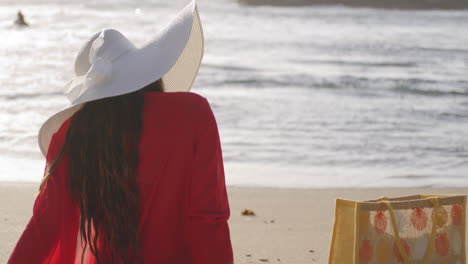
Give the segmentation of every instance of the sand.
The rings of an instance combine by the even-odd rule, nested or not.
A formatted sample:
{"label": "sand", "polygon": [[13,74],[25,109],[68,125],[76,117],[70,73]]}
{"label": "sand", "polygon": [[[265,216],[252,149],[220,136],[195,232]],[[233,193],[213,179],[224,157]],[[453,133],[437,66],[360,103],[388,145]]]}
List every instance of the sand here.
{"label": "sand", "polygon": [[[398,196],[421,193],[430,194],[468,194],[468,188],[458,189],[317,189],[287,189],[228,187],[231,209],[230,226],[236,264],[257,263],[281,263],[294,264],[327,263],[333,219],[335,197],[360,200],[375,198],[381,196]],[[1,214],[0,223],[0,263],[6,263],[8,257],[31,215],[38,183],[0,183],[0,210]],[[244,209],[252,209],[257,216],[243,216],[239,213]]]}

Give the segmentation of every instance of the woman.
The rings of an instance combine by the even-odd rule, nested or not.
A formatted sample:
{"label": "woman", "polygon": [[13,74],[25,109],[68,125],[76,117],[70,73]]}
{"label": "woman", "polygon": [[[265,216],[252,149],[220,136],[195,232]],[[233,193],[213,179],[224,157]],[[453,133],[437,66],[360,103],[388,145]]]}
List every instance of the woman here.
{"label": "woman", "polygon": [[46,157],[47,164],[44,178],[34,205],[33,215],[7,263],[116,263],[215,264],[232,263],[233,259],[228,225],[229,207],[225,184],[221,149],[215,117],[206,99],[189,91],[199,68],[203,52],[203,36],[196,6],[193,1],[152,41],[138,49],[116,30],[106,29],[97,33],[82,47],[75,60],[75,78],[66,86],[71,105],[46,120],[39,133],[39,144]]}

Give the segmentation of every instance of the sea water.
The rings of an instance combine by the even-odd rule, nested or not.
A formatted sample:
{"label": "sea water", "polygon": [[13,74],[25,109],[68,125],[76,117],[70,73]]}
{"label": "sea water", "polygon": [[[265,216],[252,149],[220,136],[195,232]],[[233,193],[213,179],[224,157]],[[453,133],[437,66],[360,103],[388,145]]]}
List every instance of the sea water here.
{"label": "sea water", "polygon": [[[255,7],[239,5],[235,0],[199,0],[198,4],[205,35],[205,56],[193,90],[209,99],[217,119],[221,138],[228,185],[288,187],[359,187],[468,186],[468,11],[410,11],[322,6],[294,7]],[[68,104],[62,90],[73,74],[73,59],[80,46],[94,33],[103,28],[117,28],[139,47],[150,40],[188,1],[138,0],[82,0],[0,0],[0,181],[40,181],[45,164],[37,145],[37,131],[46,118]],[[19,8],[31,27],[19,28],[12,25]]]}

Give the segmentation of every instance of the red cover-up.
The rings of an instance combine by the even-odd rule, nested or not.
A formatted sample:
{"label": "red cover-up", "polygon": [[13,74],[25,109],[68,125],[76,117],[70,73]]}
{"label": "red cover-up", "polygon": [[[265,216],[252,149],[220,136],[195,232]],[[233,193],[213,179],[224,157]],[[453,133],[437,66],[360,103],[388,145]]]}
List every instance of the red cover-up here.
{"label": "red cover-up", "polygon": [[[164,93],[160,92],[145,92],[145,102],[143,114],[143,127],[140,145],[140,156],[137,181],[141,206],[139,229],[140,249],[145,263],[166,264],[227,264],[233,262],[233,256],[228,225],[227,221],[230,213],[226,190],[222,154],[216,121],[208,101],[202,96],[189,92]],[[80,263],[82,249],[78,240],[79,208],[71,199],[66,183],[68,163],[66,155],[50,178],[44,190],[37,196],[33,210],[33,215],[9,259],[9,264],[40,264],[44,263],[71,264]],[[47,163],[54,159],[63,143],[65,134],[69,124],[68,119],[53,137],[47,155]],[[87,254],[84,263],[94,263],[93,258]]]}

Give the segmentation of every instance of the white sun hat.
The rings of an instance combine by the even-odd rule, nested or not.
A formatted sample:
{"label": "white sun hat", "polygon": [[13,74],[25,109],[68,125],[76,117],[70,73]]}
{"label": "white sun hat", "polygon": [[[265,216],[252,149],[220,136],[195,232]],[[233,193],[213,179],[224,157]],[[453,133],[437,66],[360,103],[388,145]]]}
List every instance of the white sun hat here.
{"label": "white sun hat", "polygon": [[148,43],[138,48],[117,30],[113,29],[104,29],[96,33],[82,46],[75,59],[74,67],[76,76],[66,85],[66,93],[70,102],[68,106],[52,116],[41,126],[38,136],[39,146],[42,154],[46,156],[51,139],[53,135],[67,119],[71,117],[84,103],[95,100],[134,92],[157,80],[162,78],[165,92],[189,91],[191,88],[199,69],[203,55],[204,44],[202,28],[195,0],[194,0],[182,10]]}

